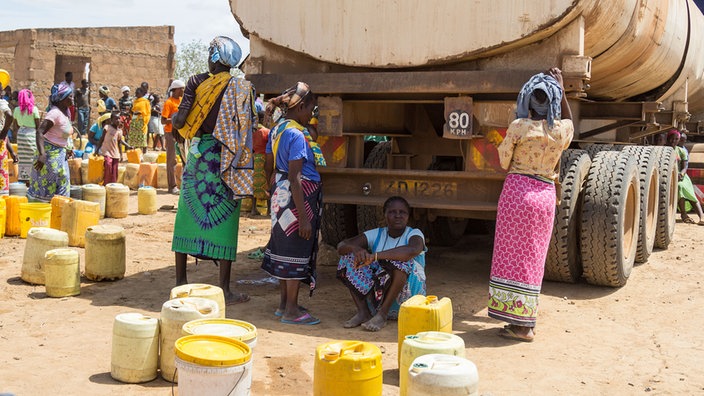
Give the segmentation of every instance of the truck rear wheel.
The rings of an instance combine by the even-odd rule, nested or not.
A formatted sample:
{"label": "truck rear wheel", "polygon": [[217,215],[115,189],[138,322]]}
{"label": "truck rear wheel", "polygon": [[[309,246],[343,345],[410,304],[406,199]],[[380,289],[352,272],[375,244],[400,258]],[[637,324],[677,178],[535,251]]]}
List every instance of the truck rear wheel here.
{"label": "truck rear wheel", "polygon": [[640,218],[638,234],[638,245],[635,260],[639,264],[647,261],[653,250],[658,214],[659,184],[657,160],[651,147],[641,146],[627,146],[623,148],[624,152],[636,158],[638,164],[638,168],[640,188]]}
{"label": "truck rear wheel", "polygon": [[[359,230],[364,231],[376,228],[381,226],[383,222],[383,215],[381,207],[364,205],[358,205],[356,214],[357,220],[357,226]],[[387,168],[387,156],[391,151],[391,142],[380,142],[371,151],[364,164],[364,168],[383,169]]]}
{"label": "truck rear wheel", "polygon": [[469,222],[469,219],[449,217],[439,216],[434,221],[429,223],[430,232],[429,239],[429,244],[435,246],[453,246],[458,243],[464,234]]}
{"label": "truck rear wheel", "polygon": [[561,195],[561,201],[556,210],[553,228],[553,233],[548,250],[546,261],[544,278],[548,280],[573,283],[577,281],[582,274],[582,269],[579,254],[579,225],[582,195],[582,186],[589,172],[591,161],[586,151],[582,150],[565,150],[562,155],[560,171]]}
{"label": "truck rear wheel", "polygon": [[625,285],[632,269],[637,247],[640,210],[640,196],[637,161],[627,153],[604,151],[596,154],[593,160],[585,183],[580,232],[580,250],[583,268],[583,275],[589,284],[618,287]]}
{"label": "truck rear wheel", "polygon": [[323,207],[323,214],[321,226],[321,233],[323,242],[334,247],[343,240],[357,235],[356,207],[353,205],[326,203]]}
{"label": "truck rear wheel", "polygon": [[584,149],[588,154],[591,159],[594,159],[595,155],[603,151],[612,151],[614,146],[613,144],[590,144],[586,146],[585,145]]}
{"label": "truck rear wheel", "polygon": [[677,183],[678,179],[677,175],[678,171],[677,167],[675,151],[670,147],[653,147],[653,153],[659,162],[657,163],[659,174],[659,198],[657,222],[654,246],[659,248],[666,249],[671,242],[675,227],[677,199],[678,190]]}

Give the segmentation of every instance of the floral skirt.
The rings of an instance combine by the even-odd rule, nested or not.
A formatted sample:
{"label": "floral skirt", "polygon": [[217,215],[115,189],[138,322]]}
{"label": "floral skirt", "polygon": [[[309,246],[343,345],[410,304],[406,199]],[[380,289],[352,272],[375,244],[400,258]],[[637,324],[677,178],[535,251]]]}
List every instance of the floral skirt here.
{"label": "floral skirt", "polygon": [[147,147],[147,136],[145,131],[145,127],[144,120],[141,116],[134,116],[130,124],[129,128],[129,132],[127,138],[127,143],[131,146],[137,148],[142,148]]}
{"label": "floral skirt", "polygon": [[66,156],[66,148],[54,146],[53,144],[45,141],[44,146],[46,157],[46,162],[41,170],[37,170],[33,167],[31,171],[29,188],[27,194],[28,198],[33,201],[50,202],[54,195],[66,196],[70,196],[70,177],[69,168]]}

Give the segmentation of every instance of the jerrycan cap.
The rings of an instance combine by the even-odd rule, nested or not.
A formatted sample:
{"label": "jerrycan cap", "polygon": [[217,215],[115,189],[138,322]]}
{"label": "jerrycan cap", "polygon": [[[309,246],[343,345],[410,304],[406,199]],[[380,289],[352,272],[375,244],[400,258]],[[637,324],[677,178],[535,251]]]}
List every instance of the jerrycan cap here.
{"label": "jerrycan cap", "polygon": [[423,363],[414,363],[411,369],[414,373],[419,373],[423,371],[428,369],[429,367],[427,364]]}
{"label": "jerrycan cap", "polygon": [[438,297],[434,295],[428,295],[426,298],[426,303],[431,304],[437,303],[438,301]]}

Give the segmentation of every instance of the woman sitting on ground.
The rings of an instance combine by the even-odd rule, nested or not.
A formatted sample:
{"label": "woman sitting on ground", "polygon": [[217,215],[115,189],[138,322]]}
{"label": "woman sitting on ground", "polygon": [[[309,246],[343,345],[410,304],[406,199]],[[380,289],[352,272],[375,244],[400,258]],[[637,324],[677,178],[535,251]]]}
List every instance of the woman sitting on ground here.
{"label": "woman sitting on ground", "polygon": [[421,231],[407,226],[411,208],[403,197],[394,196],[386,200],[383,209],[387,227],[373,229],[338,243],[337,250],[341,257],[336,275],[350,290],[357,312],[353,317],[344,323],[345,329],[360,326],[369,331],[378,331],[386,325],[387,319],[397,317],[400,304],[412,296],[419,294],[425,295],[425,239]]}

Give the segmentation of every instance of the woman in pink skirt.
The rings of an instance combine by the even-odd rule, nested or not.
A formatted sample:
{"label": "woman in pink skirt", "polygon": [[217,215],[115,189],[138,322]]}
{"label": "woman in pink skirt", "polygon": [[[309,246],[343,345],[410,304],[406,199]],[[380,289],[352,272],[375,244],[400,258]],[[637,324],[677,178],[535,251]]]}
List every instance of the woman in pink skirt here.
{"label": "woman in pink skirt", "polygon": [[488,316],[508,323],[498,334],[503,337],[523,341],[533,341],[538,309],[538,299],[543,278],[546,255],[551,237],[555,208],[556,193],[554,182],[558,176],[555,169],[563,150],[569,146],[574,132],[571,110],[565,96],[561,72],[557,67],[533,76],[523,87],[518,96],[516,118],[510,125],[498,149],[501,165],[508,171],[498,203],[495,239],[492,262],[488,308]]}

